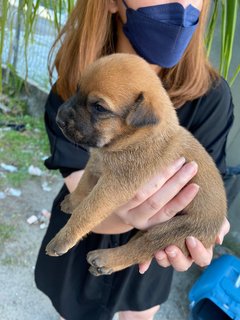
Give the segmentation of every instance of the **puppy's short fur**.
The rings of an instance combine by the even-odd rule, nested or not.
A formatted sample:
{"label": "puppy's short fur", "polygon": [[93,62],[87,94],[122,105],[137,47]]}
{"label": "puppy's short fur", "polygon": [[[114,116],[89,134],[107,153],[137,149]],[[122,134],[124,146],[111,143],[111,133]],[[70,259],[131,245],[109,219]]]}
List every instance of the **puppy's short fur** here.
{"label": "puppy's short fur", "polygon": [[166,222],[155,226],[146,231],[141,231],[125,245],[111,249],[91,251],[86,258],[91,265],[90,272],[95,275],[108,274],[145,261],[152,257],[157,250],[162,249],[171,244],[175,244],[188,254],[185,244],[186,237],[191,235],[201,240],[206,247],[213,244],[226,214],[226,198],[222,179],[212,159],[201,145],[189,132],[179,125],[175,110],[158,77],[144,60],[134,55],[122,54],[115,54],[100,59],[87,68],[81,79],[79,92],[60,107],[57,117],[58,124],[67,138],[75,143],[91,147],[91,156],[81,180],[76,190],[65,198],[61,206],[63,211],[73,214],[67,223],[47,246],[46,251],[49,255],[56,256],[64,254],[113,212],[117,208],[131,199],[139,188],[147,182],[151,177],[164,170],[177,159],[183,156],[189,161],[195,160],[198,165],[198,174],[190,181],[199,185],[200,189],[193,201],[184,209],[184,213],[178,215]]}

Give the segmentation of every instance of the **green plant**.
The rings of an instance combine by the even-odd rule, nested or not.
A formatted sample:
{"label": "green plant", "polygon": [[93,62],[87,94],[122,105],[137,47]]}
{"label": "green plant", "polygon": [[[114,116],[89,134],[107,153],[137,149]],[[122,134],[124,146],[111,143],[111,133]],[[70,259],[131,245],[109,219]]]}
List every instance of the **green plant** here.
{"label": "green plant", "polygon": [[22,88],[24,84],[24,80],[22,78],[18,77],[16,70],[12,64],[7,64],[8,72],[8,80],[6,84],[6,86],[3,90],[9,95],[18,94],[20,93]]}
{"label": "green plant", "polygon": [[69,15],[71,12],[74,6],[75,2],[75,0],[60,0],[56,1],[52,0],[53,1],[45,0],[43,2],[43,3],[46,8],[50,7],[54,12],[54,24],[57,31],[60,31],[62,22],[62,13],[66,13]]}
{"label": "green plant", "polygon": [[220,64],[219,69],[220,73],[224,78],[228,78],[231,86],[240,72],[240,62],[231,79],[229,79],[229,74],[230,66],[232,60],[233,50],[234,41],[236,32],[237,19],[239,11],[240,0],[214,0],[212,14],[210,19],[209,26],[206,38],[206,43],[208,55],[210,54],[211,50],[217,22],[219,12],[221,11],[221,41],[220,60]]}
{"label": "green plant", "polygon": [[13,233],[15,230],[15,228],[13,226],[5,224],[6,223],[0,223],[0,243],[5,242],[5,241],[10,239],[12,237]]}
{"label": "green plant", "polygon": [[[28,60],[27,51],[30,41],[34,42],[34,29],[38,16],[38,12],[42,4],[47,10],[51,9],[54,14],[54,25],[57,31],[59,31],[61,27],[62,23],[62,17],[63,13],[70,13],[74,6],[76,0],[18,0],[17,19],[17,23],[15,40],[15,50],[13,63],[11,63],[8,58],[8,66],[6,67],[12,66],[11,70],[7,69],[8,73],[11,72],[13,76],[16,75],[16,70],[13,73],[13,69],[16,69],[19,42],[19,37],[22,21],[23,19],[24,31],[24,52],[25,60],[26,80],[28,76]],[[9,18],[10,6],[8,0],[1,0],[0,7],[0,95],[2,92],[2,62],[3,47],[5,38],[9,36],[5,31],[7,23]],[[10,27],[12,31],[12,26],[10,23]],[[10,38],[10,43],[12,40]]]}
{"label": "green plant", "polygon": [[[206,37],[206,42],[208,54],[210,54],[215,33],[216,26],[219,13],[221,10],[221,41],[220,60],[219,71],[232,85],[240,72],[240,63],[229,79],[229,72],[231,64],[233,52],[233,48],[236,31],[237,17],[239,13],[240,0],[214,0],[212,14],[210,18],[208,31]],[[56,30],[59,31],[62,24],[62,17],[63,13],[69,14],[72,10],[76,0],[19,0],[18,11],[18,24],[20,27],[21,21],[21,17],[23,14],[24,26],[24,33],[25,35],[24,40],[25,46],[24,46],[26,70],[26,78],[27,76],[28,64],[27,49],[30,41],[34,41],[34,28],[37,18],[39,8],[41,4],[48,10],[52,10],[54,14],[54,25]],[[5,31],[6,23],[8,18],[9,8],[9,4],[8,0],[1,0],[0,5],[0,68],[2,65],[2,56],[4,39],[8,36]],[[2,72],[0,72],[0,94],[2,91]],[[12,63],[14,69],[16,67],[16,63]]]}
{"label": "green plant", "polygon": [[2,0],[2,2],[0,5],[0,94],[2,91],[2,67],[1,69],[2,63],[2,58],[3,48],[5,36],[5,27],[7,19],[8,9],[9,4],[7,0]]}
{"label": "green plant", "polygon": [[29,178],[28,168],[31,165],[38,167],[42,170],[45,170],[42,157],[48,155],[49,151],[49,146],[47,137],[42,118],[37,118],[24,114],[25,105],[17,106],[19,104],[19,100],[11,98],[7,107],[12,111],[8,114],[0,114],[0,126],[4,128],[10,125],[20,125],[25,127],[23,131],[12,130],[2,131],[0,139],[0,147],[1,153],[0,158],[0,162],[13,165],[18,168],[18,172],[6,173],[0,180],[0,189],[1,191],[8,187],[19,187],[23,182]]}

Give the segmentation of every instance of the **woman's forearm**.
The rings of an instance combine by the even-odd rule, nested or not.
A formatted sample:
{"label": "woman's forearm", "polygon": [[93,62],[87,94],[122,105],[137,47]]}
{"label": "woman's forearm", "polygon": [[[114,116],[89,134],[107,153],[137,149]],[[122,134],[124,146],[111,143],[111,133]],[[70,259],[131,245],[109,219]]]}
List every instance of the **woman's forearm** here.
{"label": "woman's forearm", "polygon": [[[126,232],[132,229],[133,229],[133,227],[124,223],[121,219],[121,218],[114,214],[111,215],[111,216],[106,219],[99,225],[93,230],[93,232],[103,234],[117,234]],[[74,172],[64,179],[64,181],[70,193],[72,193],[76,188],[85,170],[82,170]]]}
{"label": "woman's forearm", "polygon": [[118,234],[123,233],[129,231],[133,229],[133,227],[124,223],[121,219],[120,217],[113,213],[113,214],[104,220],[103,222],[93,229],[93,232],[103,234]]}
{"label": "woman's forearm", "polygon": [[76,171],[71,174],[65,178],[64,177],[64,181],[70,193],[72,193],[76,188],[84,172],[84,170],[78,170],[80,171]]}

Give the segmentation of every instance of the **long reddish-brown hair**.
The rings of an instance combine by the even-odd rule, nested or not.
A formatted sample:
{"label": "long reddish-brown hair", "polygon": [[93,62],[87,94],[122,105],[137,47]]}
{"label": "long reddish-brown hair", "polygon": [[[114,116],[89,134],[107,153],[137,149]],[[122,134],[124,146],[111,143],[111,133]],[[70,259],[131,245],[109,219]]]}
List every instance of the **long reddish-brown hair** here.
{"label": "long reddish-brown hair", "polygon": [[[65,100],[75,93],[79,80],[84,69],[91,63],[102,56],[116,52],[115,51],[116,21],[113,15],[108,11],[109,0],[78,0],[66,24],[60,32],[50,52],[49,59],[49,66],[58,43],[60,42],[60,47],[50,68],[50,77],[52,76],[52,72],[55,66],[58,74],[57,87],[58,94]],[[218,78],[218,75],[209,62],[206,54],[204,42],[204,33],[210,4],[210,0],[203,0],[203,7],[200,16],[198,26],[190,43],[179,63],[174,67],[169,69],[162,68],[159,75],[175,107],[181,106],[185,102],[199,97],[206,93],[212,82]]]}

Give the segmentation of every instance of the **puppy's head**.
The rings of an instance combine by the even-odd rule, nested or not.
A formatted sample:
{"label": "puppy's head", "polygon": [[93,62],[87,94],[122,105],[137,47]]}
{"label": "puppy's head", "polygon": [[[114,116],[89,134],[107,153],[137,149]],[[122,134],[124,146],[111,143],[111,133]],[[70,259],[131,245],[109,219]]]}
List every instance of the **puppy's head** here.
{"label": "puppy's head", "polygon": [[134,55],[124,54],[114,54],[98,60],[86,69],[81,78],[78,92],[60,107],[57,117],[57,123],[67,138],[75,143],[93,147],[113,146],[117,141],[125,139],[125,143],[127,146],[127,140],[139,131],[148,129],[160,124],[165,109],[168,110],[171,103],[157,76],[143,59]]}

